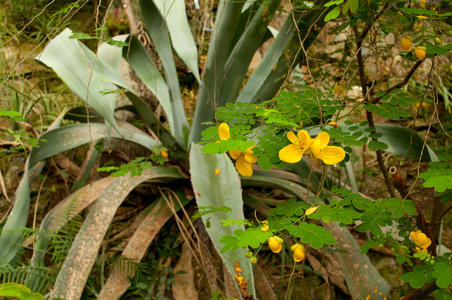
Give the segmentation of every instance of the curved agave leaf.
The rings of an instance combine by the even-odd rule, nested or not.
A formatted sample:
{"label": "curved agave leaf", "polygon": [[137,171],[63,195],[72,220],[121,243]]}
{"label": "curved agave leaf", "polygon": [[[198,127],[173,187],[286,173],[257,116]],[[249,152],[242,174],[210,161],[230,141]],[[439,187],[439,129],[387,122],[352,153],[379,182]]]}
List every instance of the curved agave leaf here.
{"label": "curved agave leaf", "polygon": [[188,22],[185,4],[185,0],[152,0],[165,21],[169,32],[174,50],[190,69],[198,82],[201,83],[198,67],[198,57],[197,48]]}
{"label": "curved agave leaf", "polygon": [[[243,277],[249,280],[248,287],[248,292],[255,297],[255,289],[251,261],[244,256],[245,250],[241,248],[221,254],[220,251],[223,246],[219,239],[225,235],[232,235],[235,230],[240,229],[245,230],[244,225],[234,225],[223,227],[221,221],[230,218],[244,220],[242,194],[239,177],[231,161],[226,154],[220,155],[214,155],[202,153],[200,145],[192,144],[190,152],[190,166],[191,178],[197,203],[199,207],[209,207],[216,209],[225,206],[232,210],[228,212],[217,211],[214,213],[202,216],[203,221],[206,225],[206,229],[217,251],[221,256],[231,275],[235,274],[235,264],[240,261],[240,268],[244,270]],[[216,174],[217,168],[221,173]]]}
{"label": "curved agave leaf", "polygon": [[147,180],[156,180],[166,178],[179,179],[184,178],[176,169],[165,167],[156,167],[143,171],[142,176],[131,177],[127,175],[115,178],[103,192],[94,204],[84,222],[79,232],[76,237],[58,276],[53,289],[51,293],[50,298],[58,297],[68,299],[80,299],[82,293],[87,279],[95,260],[98,251],[105,234],[109,227],[117,209],[132,190],[138,185]]}
{"label": "curved agave leaf", "polygon": [[[106,138],[108,133],[107,131],[106,124],[94,123],[86,123],[80,124],[71,125],[59,128],[45,133],[39,138],[47,141],[39,143],[39,148],[34,148],[30,154],[30,164],[33,165],[39,161],[46,159],[56,154],[102,138]],[[125,122],[120,122],[118,128],[120,128],[124,139],[138,144],[150,150],[151,150],[159,145],[159,143],[139,129]],[[115,132],[110,136],[116,138],[122,138]]]}
{"label": "curved agave leaf", "polygon": [[[431,148],[426,144],[424,148],[424,139],[416,132],[408,128],[393,125],[383,124],[375,124],[376,132],[383,134],[384,135],[377,140],[388,145],[389,148],[384,151],[406,158],[412,157],[412,159],[426,161],[438,161],[438,157]],[[341,129],[345,131],[349,131],[348,129],[351,125],[340,124]]]}
{"label": "curved agave leaf", "polygon": [[175,119],[186,116],[183,110],[184,116],[180,116],[180,110],[173,111],[171,100],[167,84],[155,66],[151,58],[144,47],[138,40],[137,38],[132,36],[129,40],[130,47],[126,47],[123,49],[124,57],[149,90],[155,95],[162,106],[167,116],[170,127],[173,132],[177,131],[175,128]]}
{"label": "curved agave leaf", "polygon": [[[261,45],[264,36],[267,32],[265,24],[267,23],[268,16],[273,14],[280,4],[280,0],[270,0],[262,3],[251,21],[247,24],[246,29],[232,51],[225,66],[224,75],[221,82],[219,105],[222,106],[229,102],[235,102],[241,89],[250,64],[256,51]],[[276,63],[282,53],[286,47],[287,43],[281,45],[280,41],[275,40],[270,47],[269,52],[272,52],[272,49],[278,49],[279,53],[270,53],[272,58]],[[288,32],[287,42],[289,41],[294,31],[293,29]],[[283,27],[281,36],[287,33],[289,26],[286,25],[287,28]],[[274,64],[266,66],[272,71]],[[289,17],[292,21],[293,17],[290,13]],[[261,64],[265,63],[262,60]],[[261,88],[258,85],[257,89]]]}
{"label": "curved agave leaf", "polygon": [[[107,124],[78,124],[59,128],[48,131],[39,138],[44,139],[48,142],[40,142],[40,147],[32,149],[25,165],[25,172],[23,177],[16,192],[16,198],[13,209],[3,229],[3,233],[0,237],[0,249],[2,249],[0,256],[0,265],[8,263],[14,258],[16,254],[22,247],[20,233],[13,230],[25,227],[28,219],[30,202],[30,195],[29,184],[30,186],[29,170],[40,161],[62,152],[76,147],[97,139],[105,138],[109,135],[106,129]],[[122,124],[117,128],[121,128],[124,138],[148,148],[151,149],[159,145],[156,141],[129,124]],[[119,137],[116,131],[113,136]]]}
{"label": "curved agave leaf", "polygon": [[[163,198],[161,197],[153,203],[155,204],[146,217],[135,232],[122,252],[121,257],[138,262],[142,259],[146,252],[146,250],[164,225],[173,215],[174,212],[179,210],[180,206],[177,201],[173,202],[174,207],[170,208]],[[103,300],[118,299],[127,289],[131,283],[129,278],[133,277],[133,268],[128,273],[126,268],[120,266],[125,264],[119,260],[106,282],[98,296],[97,300]],[[182,205],[188,204],[188,200],[182,192],[177,193]]]}
{"label": "curved agave leaf", "polygon": [[97,73],[92,69],[95,56],[92,52],[78,42],[78,40],[69,38],[73,33],[68,29],[65,30],[49,42],[45,49],[38,55],[36,59],[53,69],[58,76],[64,81],[73,92],[105,118],[117,131],[119,130],[114,117],[114,108],[116,100],[116,94],[111,94],[103,95],[98,92],[102,91],[109,90],[114,90],[117,88],[112,84],[104,81],[99,78]]}
{"label": "curved agave leaf", "polygon": [[[168,86],[172,110],[174,115],[173,117],[175,124],[174,135],[179,144],[186,147],[185,139],[188,134],[188,125],[182,100],[178,76],[175,64],[172,47],[168,33],[167,22],[162,18],[153,0],[141,0],[140,2],[141,12],[149,34],[154,44],[157,53],[162,63],[164,70],[166,82]],[[131,66],[136,68],[136,64]],[[155,84],[151,82],[150,85]]]}
{"label": "curved agave leaf", "polygon": [[386,151],[405,158],[410,157],[414,159],[418,159],[422,157],[422,161],[438,161],[438,158],[432,149],[426,144],[424,150],[424,139],[416,132],[408,128],[397,126],[382,124],[375,125],[377,133],[383,133],[382,137],[377,140],[387,144],[390,147],[384,151]]}
{"label": "curved agave leaf", "polygon": [[[30,183],[41,171],[44,166],[44,163],[39,163],[34,165],[30,165],[30,160],[31,152],[25,164],[23,177],[16,191],[14,205],[2,230],[2,234],[0,236],[0,249],[2,250],[0,253],[0,267],[11,263],[20,249],[22,249],[22,238],[19,232],[14,230],[16,229],[25,227],[28,219],[30,204],[30,192],[29,187]],[[60,126],[63,115],[61,115],[49,126],[48,131],[54,130]],[[33,148],[32,153],[35,148]]]}
{"label": "curved agave leaf", "polygon": [[204,122],[213,122],[218,101],[219,91],[221,85],[221,81],[224,75],[224,68],[227,60],[233,47],[234,34],[239,23],[242,9],[244,3],[241,1],[228,1],[222,0],[219,4],[213,34],[211,39],[206,62],[203,74],[202,83],[198,96],[192,128],[190,132],[189,141],[197,142],[201,140],[201,132],[208,127]]}
{"label": "curved agave leaf", "polygon": [[[119,71],[122,58],[122,50],[123,48],[107,44],[108,43],[102,43],[99,47],[97,53],[99,59],[100,59],[108,65],[113,69],[117,71]],[[129,35],[119,35],[121,36],[117,36],[113,37],[113,40],[118,41],[124,42],[128,39]]]}
{"label": "curved agave leaf", "polygon": [[[381,276],[376,268],[370,261],[368,257],[360,252],[360,248],[355,239],[346,227],[341,227],[336,223],[332,222],[324,225],[327,230],[331,232],[338,242],[336,248],[341,251],[336,253],[339,258],[343,268],[346,283],[349,290],[354,299],[365,299],[369,295],[375,295],[376,299],[385,299],[389,294],[391,287],[389,283]],[[375,293],[378,289],[378,295]]]}

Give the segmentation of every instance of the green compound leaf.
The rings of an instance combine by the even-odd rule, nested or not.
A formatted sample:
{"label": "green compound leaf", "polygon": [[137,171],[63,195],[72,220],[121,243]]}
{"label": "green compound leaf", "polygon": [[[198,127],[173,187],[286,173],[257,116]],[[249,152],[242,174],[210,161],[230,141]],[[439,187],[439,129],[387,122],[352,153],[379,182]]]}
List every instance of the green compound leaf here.
{"label": "green compound leaf", "polygon": [[419,266],[415,266],[412,272],[410,272],[403,274],[401,278],[404,282],[408,282],[412,288],[421,288],[424,284],[430,280],[433,271],[431,267],[427,265],[421,265]]}
{"label": "green compound leaf", "polygon": [[244,248],[248,246],[252,247],[253,248],[257,248],[263,243],[269,239],[273,234],[272,232],[266,231],[268,232],[264,232],[259,228],[249,228],[240,236],[239,237],[238,242],[238,246]]}
{"label": "green compound leaf", "polygon": [[305,210],[311,206],[305,202],[301,201],[297,201],[295,198],[291,198],[286,202],[280,203],[277,207],[269,211],[268,214],[273,215],[277,215],[290,217],[294,215],[298,216],[302,216],[304,212],[304,208]]}
{"label": "green compound leaf", "polygon": [[393,105],[390,103],[382,103],[378,105],[372,104],[368,104],[364,105],[365,109],[371,112],[373,112],[377,115],[381,115],[386,118],[388,118],[392,120],[400,120],[400,118],[404,118],[412,115],[410,113],[400,109],[397,105]]}
{"label": "green compound leaf", "polygon": [[289,232],[291,234],[297,237],[301,238],[303,243],[307,244],[309,243],[314,249],[318,249],[322,248],[324,244],[329,245],[333,245],[337,243],[336,239],[331,236],[333,234],[330,232],[325,230],[323,227],[315,225],[315,224],[302,223],[297,226],[295,225],[287,226],[286,228]]}
{"label": "green compound leaf", "polygon": [[407,199],[401,200],[394,198],[390,198],[387,204],[388,208],[393,211],[392,213],[392,217],[395,218],[400,218],[402,217],[404,213],[406,213],[410,215],[418,215],[415,205],[413,201]]}
{"label": "green compound leaf", "polygon": [[423,183],[424,187],[431,188],[435,188],[437,192],[443,192],[447,189],[452,189],[452,160],[447,162],[433,162],[429,164],[430,168],[425,172],[419,174],[419,178],[424,178],[425,182]]}
{"label": "green compound leaf", "polygon": [[432,272],[432,276],[437,279],[436,280],[436,285],[441,288],[447,288],[452,282],[452,270],[451,266],[445,263],[436,263],[434,267],[434,271]]}
{"label": "green compound leaf", "polygon": [[448,289],[439,289],[434,291],[434,299],[437,300],[452,300],[452,295]]}

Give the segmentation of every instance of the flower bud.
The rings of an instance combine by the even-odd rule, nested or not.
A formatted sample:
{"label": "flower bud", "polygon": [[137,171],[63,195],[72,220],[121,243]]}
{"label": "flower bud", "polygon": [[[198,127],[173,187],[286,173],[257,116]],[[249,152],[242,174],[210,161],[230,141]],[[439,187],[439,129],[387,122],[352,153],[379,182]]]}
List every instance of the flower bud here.
{"label": "flower bud", "polygon": [[423,60],[426,58],[426,47],[421,46],[417,46],[415,49],[415,55],[418,59],[422,61]]}
{"label": "flower bud", "polygon": [[268,242],[269,248],[270,248],[272,252],[277,253],[281,252],[283,240],[279,237],[275,236],[273,236],[269,238]]}
{"label": "flower bud", "polygon": [[406,36],[401,39],[401,47],[402,49],[407,51],[411,51],[412,47],[412,38],[410,36]]}

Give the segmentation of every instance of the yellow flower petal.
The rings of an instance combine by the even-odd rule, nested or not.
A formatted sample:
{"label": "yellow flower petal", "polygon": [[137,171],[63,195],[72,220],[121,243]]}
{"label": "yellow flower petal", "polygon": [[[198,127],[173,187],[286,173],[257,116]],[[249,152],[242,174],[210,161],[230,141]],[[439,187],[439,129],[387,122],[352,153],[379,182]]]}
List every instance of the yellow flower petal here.
{"label": "yellow flower petal", "polygon": [[252,150],[251,153],[247,153],[249,152],[247,151],[244,156],[245,160],[249,163],[252,164],[256,163],[258,158],[252,154]]}
{"label": "yellow flower petal", "polygon": [[240,158],[236,160],[235,166],[239,174],[240,174],[245,177],[249,177],[252,176],[253,172],[253,165],[247,162],[245,158],[244,157],[240,157]]}
{"label": "yellow flower petal", "polygon": [[300,148],[293,144],[292,144],[285,147],[279,151],[279,156],[280,160],[286,162],[291,163],[295,163],[299,162],[302,158],[303,152]]}
{"label": "yellow flower petal", "polygon": [[317,159],[321,159],[322,154],[321,151],[321,141],[319,140],[314,140],[312,144],[311,145],[311,154]]}
{"label": "yellow flower petal", "polygon": [[299,139],[297,137],[294,133],[295,132],[290,131],[287,133],[287,137],[293,144],[297,144],[299,143]]}
{"label": "yellow flower petal", "polygon": [[314,207],[312,207],[306,210],[305,214],[308,215],[313,214],[318,208],[318,206]]}
{"label": "yellow flower petal", "polygon": [[253,147],[249,147],[244,154],[245,160],[249,163],[253,164],[257,162],[257,157],[253,155],[253,151],[251,150],[256,146],[251,146]]}
{"label": "yellow flower petal", "polygon": [[329,134],[325,132],[321,132],[314,140],[316,141],[320,141],[320,147],[324,147],[329,144],[330,138]]}
{"label": "yellow flower petal", "polygon": [[345,157],[345,152],[342,148],[335,146],[325,146],[321,151],[321,155],[320,159],[326,164],[329,165],[333,165],[342,161]]}
{"label": "yellow flower petal", "polygon": [[307,131],[301,130],[300,130],[297,135],[298,135],[298,138],[301,143],[303,148],[309,148],[311,143],[311,139],[309,133]]}
{"label": "yellow flower petal", "polygon": [[226,140],[230,138],[230,133],[228,124],[223,122],[224,123],[221,123],[218,129],[219,133],[219,136],[221,140]]}
{"label": "yellow flower petal", "polygon": [[238,150],[231,150],[233,151],[229,151],[229,153],[234,160],[235,160],[239,159],[242,155],[242,152]]}

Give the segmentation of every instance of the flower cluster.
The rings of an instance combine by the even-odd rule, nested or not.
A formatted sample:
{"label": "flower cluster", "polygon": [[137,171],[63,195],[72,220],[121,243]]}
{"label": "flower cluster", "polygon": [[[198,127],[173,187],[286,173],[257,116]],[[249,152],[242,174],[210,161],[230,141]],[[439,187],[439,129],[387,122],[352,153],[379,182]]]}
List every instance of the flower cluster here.
{"label": "flower cluster", "polygon": [[342,161],[345,157],[345,152],[341,147],[333,146],[328,146],[330,139],[329,133],[322,132],[314,139],[312,139],[307,131],[300,130],[297,134],[297,136],[291,131],[287,132],[287,137],[292,143],[279,151],[279,157],[282,161],[290,163],[297,163],[302,159],[302,155],[309,152],[313,158],[322,160],[326,165],[333,165]]}
{"label": "flower cluster", "polygon": [[[257,157],[253,155],[253,150],[254,146],[250,147],[244,152],[236,150],[229,151],[230,156],[236,161],[235,166],[239,174],[243,176],[248,177],[252,176],[253,172],[253,164],[257,162]],[[227,123],[221,123],[219,127],[219,136],[221,140],[226,140],[230,138],[230,134],[229,127]]]}
{"label": "flower cluster", "polygon": [[[345,157],[345,152],[341,147],[333,146],[328,146],[330,139],[329,133],[321,132],[316,138],[312,139],[307,131],[299,130],[296,136],[292,131],[287,132],[287,137],[292,143],[279,151],[279,157],[281,161],[292,163],[297,163],[302,159],[302,155],[306,153],[310,153],[313,159],[319,159],[328,165],[333,165],[342,161]],[[252,176],[253,172],[253,164],[257,162],[257,157],[253,155],[253,150],[255,144],[244,151],[234,150],[228,151],[232,159],[236,160],[235,166],[239,174],[246,177]],[[220,125],[218,129],[220,140],[226,140],[231,138],[228,124],[223,122]]]}

